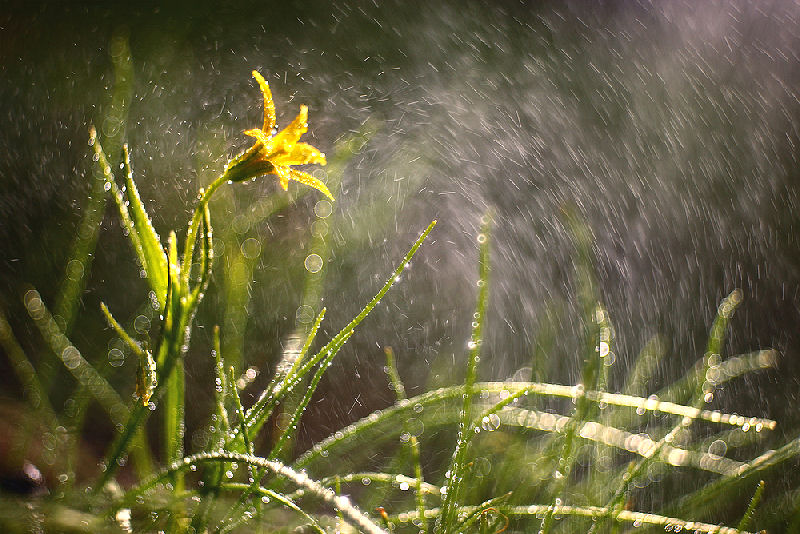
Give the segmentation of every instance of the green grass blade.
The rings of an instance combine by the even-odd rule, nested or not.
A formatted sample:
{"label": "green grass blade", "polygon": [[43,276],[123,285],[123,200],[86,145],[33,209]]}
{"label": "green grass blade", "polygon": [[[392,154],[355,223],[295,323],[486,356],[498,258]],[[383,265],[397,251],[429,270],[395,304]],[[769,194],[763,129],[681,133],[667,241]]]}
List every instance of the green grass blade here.
{"label": "green grass blade", "polygon": [[123,424],[129,413],[128,408],[108,382],[100,374],[81,354],[79,350],[73,345],[47,309],[39,294],[34,288],[25,293],[24,302],[29,315],[54,354],[56,354],[64,366],[74,377],[85,391],[94,398],[106,412],[113,423],[116,425]]}
{"label": "green grass blade", "polygon": [[[713,369],[718,369],[721,362],[720,354],[727,326],[737,306],[741,303],[742,297],[741,291],[737,289],[730,293],[719,305],[716,317],[711,327],[707,349],[704,359],[705,372],[701,375],[708,379],[696,387],[694,395],[695,399],[692,408],[699,411],[701,406],[713,398],[713,391],[718,385],[716,380],[708,378],[714,375],[708,372]],[[685,432],[695,419],[684,416],[665,436],[658,441],[653,451],[649,457],[632,461],[629,465],[627,472],[622,478],[622,482],[608,502],[605,508],[613,515],[618,512],[631,485],[651,463],[664,445],[672,443],[675,439],[679,432]],[[592,525],[592,532],[602,524],[606,518],[597,522]]]}
{"label": "green grass blade", "polygon": [[209,207],[207,204],[203,206],[203,217],[201,227],[202,241],[200,262],[198,279],[195,287],[192,292],[188,307],[195,308],[202,299],[210,281],[213,263],[213,241]]}
{"label": "green grass blade", "polygon": [[[102,169],[95,168],[89,194],[89,200],[72,243],[66,274],[58,291],[53,308],[53,316],[68,336],[71,331],[76,311],[83,289],[90,274],[100,226],[105,212],[105,198],[104,189],[106,178]],[[124,134],[133,85],[133,69],[127,31],[114,31],[110,45],[112,52],[111,57],[115,79],[114,87],[109,109],[104,120],[103,129],[112,148],[117,149]],[[49,379],[43,382],[49,384]]]}
{"label": "green grass blade", "polygon": [[442,512],[434,527],[435,532],[444,533],[453,531],[456,524],[458,509],[458,500],[466,466],[466,452],[472,429],[472,412],[471,414],[473,387],[477,373],[477,366],[480,356],[483,337],[483,328],[488,300],[489,256],[489,232],[490,218],[486,216],[478,238],[479,246],[479,265],[478,292],[476,308],[473,318],[471,339],[468,345],[470,349],[468,357],[461,414],[457,441],[449,469],[449,475],[446,484],[446,493],[442,506]]}
{"label": "green grass blade", "polygon": [[[239,483],[227,483],[220,485],[221,489],[237,491],[244,490],[251,491],[257,494],[280,503],[286,507],[296,512],[304,518],[311,526],[313,530],[320,534],[325,534],[325,531],[315,518],[300,507],[290,498],[265,487],[261,486],[252,487],[251,485]],[[230,529],[238,527],[242,523],[230,524]]]}
{"label": "green grass blade", "polygon": [[457,532],[468,532],[470,527],[479,520],[484,513],[489,510],[493,510],[497,511],[497,506],[507,500],[511,496],[511,492],[498,496],[483,502],[465,515],[464,519],[460,520],[455,530]]}
{"label": "green grass blade", "polygon": [[643,396],[653,389],[647,386],[658,369],[660,363],[664,357],[666,352],[666,344],[661,336],[655,335],[648,341],[640,352],[637,358],[632,371],[627,374],[625,386],[622,390],[623,394]]}
{"label": "green grass blade", "polygon": [[[420,448],[418,438],[409,432],[409,446],[411,453],[415,477],[415,495],[420,521],[420,531],[424,533],[428,531],[428,525],[425,516],[425,495],[422,488],[424,481],[420,456]],[[386,367],[389,378],[396,395],[398,403],[407,400],[405,388],[397,370],[393,351],[391,347],[385,347],[384,352],[385,352],[387,365]],[[404,423],[405,430],[408,432],[408,424]]]}
{"label": "green grass blade", "polygon": [[[721,525],[688,520],[650,513],[622,510],[614,518],[617,523],[624,524],[634,527],[656,527],[662,530],[668,529],[679,532],[683,531],[698,534],[752,534],[750,533]],[[503,506],[503,513],[510,516],[523,517],[534,517],[542,515],[551,509],[555,515],[564,516],[590,518],[596,520],[603,517],[607,512],[604,507],[589,506],[557,505],[559,506],[533,504],[525,506]],[[418,513],[415,511],[398,514],[397,519],[401,524],[416,519]],[[441,513],[440,509],[429,509],[426,513],[427,518],[437,518]],[[462,513],[471,514],[479,507],[471,506],[466,506],[461,508]]]}
{"label": "green grass blade", "polygon": [[[105,411],[114,425],[118,428],[131,417],[128,407],[104,377],[87,361],[65,335],[47,309],[36,290],[30,290],[25,294],[24,302],[30,316],[53,352],[58,356],[65,367],[77,380],[82,392],[77,397],[94,398]],[[135,446],[134,455],[138,471],[150,470],[151,462],[149,453],[143,434],[132,432],[128,439]],[[123,454],[114,457],[113,468],[107,463],[105,472],[118,468]],[[82,419],[86,404],[80,403],[81,409],[76,410],[76,420]],[[77,448],[77,441],[72,445]]]}
{"label": "green grass blade", "polygon": [[[351,335],[360,322],[367,316],[400,277],[404,270],[435,225],[437,221],[433,220],[419,237],[381,289],[369,302],[356,317],[352,320],[326,345],[313,357],[302,365],[295,375],[297,382],[309,372],[311,368],[322,360],[331,352],[341,346],[342,341]],[[280,392],[265,390],[257,401],[247,412],[247,425],[251,430],[251,436],[255,435],[261,428],[271,412],[275,402],[286,390],[281,388]],[[235,434],[229,437],[228,443],[238,438]]]}
{"label": "green grass blade", "polygon": [[[330,353],[320,364],[313,376],[310,382],[303,392],[303,397],[297,405],[286,427],[281,433],[275,445],[270,453],[269,458],[280,458],[288,441],[292,438],[297,429],[298,423],[309,403],[322,377],[331,364],[338,351],[338,350]],[[343,339],[342,346],[349,338],[349,336]]]}
{"label": "green grass blade", "polygon": [[[235,383],[229,385],[224,369],[225,365],[220,344],[220,331],[219,326],[215,326],[213,334],[213,340],[215,364],[215,401],[216,419],[213,423],[216,429],[216,435],[220,438],[227,433],[230,425],[225,404],[228,394],[229,387],[235,387]],[[213,440],[216,443],[218,439]]]}
{"label": "green grass blade", "polygon": [[[169,237],[169,272],[171,293],[170,304],[171,308],[165,316],[163,338],[168,341],[167,345],[162,344],[159,356],[159,365],[169,359],[175,360],[172,373],[164,379],[165,384],[164,421],[165,456],[167,463],[178,461],[183,455],[184,419],[184,390],[185,386],[184,363],[181,355],[182,349],[180,341],[183,336],[183,319],[190,313],[189,304],[184,297],[187,287],[183,285],[180,269],[177,268],[178,262],[177,245],[174,232]],[[182,490],[181,474],[177,474],[178,478],[173,481],[174,488]]]}
{"label": "green grass blade", "polygon": [[740,495],[759,480],[772,471],[782,466],[787,462],[795,460],[800,456],[800,438],[799,436],[776,450],[769,451],[750,461],[745,468],[739,471],[735,477],[726,477],[712,482],[694,492],[684,495],[665,506],[664,511],[681,511],[703,513],[717,508],[720,502],[725,502],[730,497]]}
{"label": "green grass blade", "polygon": [[158,484],[170,478],[175,473],[187,471],[193,466],[206,462],[236,462],[264,468],[302,488],[334,507],[342,511],[349,521],[360,529],[370,534],[388,534],[350,502],[349,498],[337,495],[333,490],[326,488],[303,472],[299,472],[275,460],[271,460],[246,454],[221,451],[215,452],[201,453],[186,457],[179,461],[172,464],[164,470],[126,493],[123,500],[116,504],[111,510],[116,510],[127,506],[134,502],[139,497]]}
{"label": "green grass blade", "polygon": [[135,248],[140,261],[147,274],[147,278],[151,287],[156,294],[159,303],[163,308],[166,298],[167,284],[167,259],[159,236],[156,232],[139,194],[132,175],[128,147],[126,143],[123,147],[123,170],[125,177],[125,193],[128,203],[128,211],[140,246]]}
{"label": "green grass blade", "polygon": [[741,531],[747,529],[761,500],[765,487],[765,482],[762,480],[759,482],[747,508],[736,528]]}
{"label": "green grass blade", "polygon": [[48,428],[53,431],[60,425],[59,420],[51,404],[50,400],[39,379],[35,368],[18,342],[10,326],[2,309],[0,309],[0,345],[10,362],[14,372],[23,389],[26,400],[45,422]]}
{"label": "green grass blade", "polygon": [[122,340],[132,351],[140,359],[146,359],[146,353],[139,343],[134,340],[124,329],[118,321],[113,316],[104,302],[100,302],[100,306],[101,310],[108,324]]}
{"label": "green grass blade", "polygon": [[[177,258],[176,234],[172,231],[169,236],[168,275],[169,282],[166,302],[164,307],[160,341],[156,353],[156,361],[158,372],[158,383],[152,393],[151,405],[158,401],[165,392],[171,390],[170,397],[164,402],[166,442],[165,453],[174,455],[182,441],[183,426],[178,423],[182,418],[182,406],[176,404],[182,396],[176,384],[172,384],[170,380],[182,359],[183,350],[188,340],[187,327],[192,318],[193,310],[187,310],[182,298],[181,273]],[[119,459],[124,457],[140,427],[146,422],[151,410],[140,403],[136,403],[122,431],[112,443],[105,462],[106,468],[94,490],[99,491],[114,475],[118,467]]]}
{"label": "green grass blade", "polygon": [[[593,270],[592,247],[593,241],[590,229],[573,211],[566,209],[565,214],[575,248],[575,268],[577,283],[578,300],[581,308],[584,328],[584,357],[580,385],[576,388],[575,407],[570,421],[563,434],[563,441],[553,478],[552,490],[553,496],[553,506],[561,504],[565,488],[568,483],[578,457],[575,445],[577,429],[597,412],[597,406],[586,398],[585,391],[597,389],[602,375],[603,361],[600,343],[606,318],[596,287]],[[552,507],[542,520],[541,534],[548,534],[554,522]]]}

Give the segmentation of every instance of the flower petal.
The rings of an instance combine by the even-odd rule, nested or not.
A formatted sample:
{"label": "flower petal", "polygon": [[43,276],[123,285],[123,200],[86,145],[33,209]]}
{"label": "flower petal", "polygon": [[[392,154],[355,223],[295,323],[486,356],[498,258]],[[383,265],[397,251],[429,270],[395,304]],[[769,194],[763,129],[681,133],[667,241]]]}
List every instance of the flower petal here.
{"label": "flower petal", "polygon": [[272,145],[272,140],[265,131],[258,129],[251,129],[243,132],[247,135],[253,137],[262,144],[265,153],[270,153]]}
{"label": "flower petal", "polygon": [[271,158],[274,163],[280,165],[300,165],[316,163],[322,165],[326,165],[326,159],[324,154],[316,148],[306,143],[299,142],[294,145],[289,153],[280,153]]}
{"label": "flower petal", "polygon": [[285,128],[273,137],[272,144],[275,152],[283,152],[287,153],[291,152],[292,148],[302,135],[307,132],[308,126],[307,122],[308,112],[308,107],[302,104],[299,115]]}
{"label": "flower petal", "polygon": [[276,122],[276,115],[275,108],[270,89],[267,82],[259,72],[253,69],[252,74],[259,84],[264,97],[264,122],[263,131],[269,133],[275,128]]}
{"label": "flower petal", "polygon": [[289,170],[289,177],[293,180],[297,181],[314,188],[320,191],[333,201],[335,200],[330,192],[323,182],[306,173],[287,167]]}
{"label": "flower petal", "polygon": [[273,171],[279,178],[279,182],[284,191],[288,191],[288,181],[291,176],[291,168],[287,166],[275,166],[274,171]]}

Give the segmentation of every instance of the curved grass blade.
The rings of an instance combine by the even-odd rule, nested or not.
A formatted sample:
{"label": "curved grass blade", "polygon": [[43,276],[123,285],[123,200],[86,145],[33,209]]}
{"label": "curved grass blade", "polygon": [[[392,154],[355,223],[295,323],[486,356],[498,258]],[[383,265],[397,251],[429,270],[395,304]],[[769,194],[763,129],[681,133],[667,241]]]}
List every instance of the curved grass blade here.
{"label": "curved grass blade", "polygon": [[[221,489],[235,491],[239,490],[244,491],[251,491],[262,496],[280,503],[299,514],[307,521],[314,531],[320,534],[325,534],[324,530],[317,520],[300,507],[289,497],[262,486],[258,486],[253,489],[251,485],[239,483],[228,483],[219,485]],[[231,524],[230,529],[237,528],[241,523]]]}
{"label": "curved grass blade", "polygon": [[[754,534],[721,525],[687,520],[679,518],[649,513],[623,510],[614,516],[614,520],[620,524],[628,524],[635,527],[646,526],[672,530],[706,534]],[[527,517],[532,517],[540,516],[550,510],[556,515],[597,519],[603,517],[607,512],[606,508],[596,506],[552,505],[541,505],[533,504],[526,506],[509,506],[503,507],[503,513],[510,516]],[[407,523],[418,518],[415,511],[398,514],[397,521]],[[426,515],[430,520],[440,515],[440,509],[433,508],[426,511]],[[465,506],[460,509],[462,513],[472,513],[480,507],[470,506]]]}
{"label": "curved grass blade", "polygon": [[[724,337],[728,323],[736,308],[741,303],[742,295],[741,290],[736,289],[725,298],[718,307],[717,315],[711,327],[707,349],[704,359],[704,367],[707,371],[702,374],[708,379],[695,390],[695,400],[692,407],[699,411],[700,407],[713,398],[713,391],[717,386],[717,380],[709,379],[709,370],[719,366],[721,359],[720,354]],[[663,446],[674,441],[679,432],[685,432],[695,419],[690,417],[685,417],[660,439],[647,457],[631,462],[617,490],[609,500],[606,507],[610,514],[615,514],[620,510],[630,486],[652,462]],[[593,524],[590,532],[594,532],[605,522],[607,516]]]}
{"label": "curved grass blade", "polygon": [[150,406],[146,407],[139,403],[134,406],[121,432],[112,444],[105,463],[106,467],[94,492],[99,491],[116,473],[119,461],[127,452],[131,444],[131,440],[145,422],[155,404],[165,392],[170,392],[165,403],[164,425],[167,457],[176,456],[176,451],[182,448],[183,425],[179,424],[182,419],[183,404],[177,405],[182,396],[182,386],[172,382],[174,374],[182,374],[182,356],[189,332],[186,327],[191,321],[196,307],[189,310],[183,301],[180,266],[177,262],[177,250],[175,233],[171,232],[168,241],[169,245],[168,265],[169,269],[167,297],[164,308],[160,342],[155,357],[158,370],[158,383],[152,393]]}
{"label": "curved grass blade", "polygon": [[684,495],[663,508],[669,512],[674,510],[701,513],[717,508],[720,502],[725,502],[727,497],[739,495],[758,480],[771,471],[781,466],[786,462],[800,457],[800,436],[776,450],[771,450],[748,462],[746,468],[739,471],[735,477],[727,477],[714,481],[691,493]]}
{"label": "curved grass blade", "polygon": [[202,453],[186,457],[179,461],[172,464],[160,473],[127,492],[122,500],[113,507],[112,511],[126,506],[158,484],[170,478],[173,474],[186,471],[200,463],[207,462],[234,462],[243,463],[266,469],[313,494],[330,505],[342,511],[352,523],[369,534],[388,534],[350,502],[349,498],[337,495],[333,490],[324,487],[304,473],[296,471],[278,461],[245,454],[221,451]]}
{"label": "curved grass blade", "polygon": [[[297,468],[308,467],[325,453],[329,453],[338,447],[345,447],[357,437],[371,430],[376,430],[376,440],[382,434],[387,434],[383,424],[390,428],[394,417],[403,417],[418,405],[423,408],[461,397],[464,393],[464,386],[452,386],[430,391],[370,415],[340,430],[301,455],[293,465]],[[636,408],[657,413],[665,413],[698,419],[714,423],[719,423],[741,428],[746,424],[755,427],[760,424],[763,429],[775,429],[776,422],[768,419],[752,418],[673,404],[645,398],[591,391],[586,391],[584,396],[592,402]],[[484,394],[523,395],[528,394],[566,398],[576,398],[576,390],[574,386],[521,382],[483,382],[475,384],[475,391]]]}
{"label": "curved grass blade", "polygon": [[213,241],[209,207],[206,203],[203,207],[203,216],[201,228],[202,240],[199,275],[195,288],[191,291],[191,298],[188,304],[189,309],[195,308],[199,303],[207,289],[211,276],[213,261]]}
{"label": "curved grass blade", "polygon": [[[78,404],[79,408],[74,419],[76,422],[82,419],[89,398],[94,398],[105,411],[116,428],[120,428],[130,416],[129,409],[109,383],[83,356],[64,334],[44,304],[39,294],[34,288],[25,293],[24,302],[29,314],[54,353],[58,356],[65,367],[77,380],[80,388],[78,396],[87,399]],[[132,433],[129,439],[133,440],[135,460],[138,470],[148,469],[151,464],[151,459],[142,433]],[[119,466],[121,455],[115,459],[115,467]],[[71,445],[77,448],[77,440]]]}
{"label": "curved grass blade", "polygon": [[[282,452],[286,444],[296,431],[298,423],[309,403],[318,385],[324,374],[330,366],[338,351],[336,351],[327,356],[320,364],[309,384],[304,390],[302,399],[298,404],[286,428],[280,435],[269,456],[270,459],[280,458]],[[349,335],[343,339],[342,344],[346,343],[350,336]]]}

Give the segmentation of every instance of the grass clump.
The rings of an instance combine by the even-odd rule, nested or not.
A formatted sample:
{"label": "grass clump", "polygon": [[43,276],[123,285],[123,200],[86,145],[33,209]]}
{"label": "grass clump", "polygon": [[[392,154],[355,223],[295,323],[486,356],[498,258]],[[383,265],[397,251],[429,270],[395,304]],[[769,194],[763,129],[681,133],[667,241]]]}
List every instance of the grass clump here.
{"label": "grass clump", "polygon": [[[701,532],[744,532],[768,520],[761,510],[789,521],[798,499],[768,498],[763,478],[798,455],[799,439],[749,458],[737,459],[719,453],[717,442],[752,450],[777,423],[768,419],[724,413],[708,407],[720,385],[776,364],[773,351],[722,357],[726,328],[743,295],[736,289],[722,301],[710,330],[706,351],[686,376],[654,393],[644,390],[665,350],[656,338],[646,346],[628,375],[622,394],[609,392],[613,328],[593,277],[590,232],[573,213],[565,213],[574,237],[577,290],[584,335],[579,384],[562,385],[545,382],[543,368],[534,369],[529,380],[496,382],[478,380],[490,289],[490,216],[485,217],[479,236],[477,299],[463,382],[408,398],[392,348],[385,348],[388,379],[396,395],[396,403],[340,430],[298,455],[292,448],[300,422],[324,374],[357,328],[396,282],[437,223],[431,221],[362,311],[317,350],[312,350],[326,311],[323,307],[297,323],[296,343],[285,351],[271,380],[251,406],[242,405],[240,357],[226,362],[219,326],[213,332],[214,404],[208,418],[209,438],[199,450],[185,451],[186,379],[184,365],[199,305],[207,291],[214,267],[212,222],[209,201],[222,186],[274,173],[285,190],[290,179],[312,187],[333,201],[336,188],[292,167],[328,161],[319,150],[298,140],[307,128],[307,107],[282,131],[273,135],[275,109],[266,80],[254,71],[264,98],[264,127],[245,132],[257,140],[246,152],[230,161],[218,178],[200,191],[180,249],[176,231],[163,242],[155,231],[134,180],[127,146],[120,145],[121,185],[94,129],[89,137],[104,188],[110,194],[148,284],[152,303],[160,318],[160,329],[151,340],[129,333],[104,303],[101,309],[109,325],[139,361],[134,400],[129,403],[69,340],[72,315],[52,315],[36,289],[27,290],[23,303],[51,350],[78,383],[70,410],[59,414],[49,400],[49,385],[30,362],[5,318],[0,315],[0,341],[39,418],[58,437],[59,469],[68,474],[51,496],[33,502],[30,516],[12,518],[9,501],[0,504],[0,522],[9,530],[36,528],[65,531],[163,531],[178,532],[286,531],[298,525],[303,531],[424,532],[619,532],[633,527]],[[96,479],[81,488],[73,488],[81,430],[91,399],[97,402],[117,430]],[[714,521],[714,503],[734,501],[744,492],[753,496],[733,527]],[[696,478],[686,491],[657,500],[648,511],[636,506],[654,479],[666,485],[682,485]],[[314,310],[321,290],[321,278],[308,277],[302,306]],[[135,477],[122,482],[118,472],[131,460]],[[265,217],[287,206],[286,201],[257,210]],[[447,441],[432,430],[455,427],[455,439]],[[320,237],[311,249],[323,258],[327,244]],[[342,472],[345,457],[348,465],[370,465],[363,471]],[[74,310],[76,305],[59,300],[58,310]],[[160,414],[160,426],[147,425],[153,413]],[[68,288],[65,299],[75,299],[76,288]],[[331,161],[346,161],[338,149]],[[440,451],[453,448],[442,461]]]}

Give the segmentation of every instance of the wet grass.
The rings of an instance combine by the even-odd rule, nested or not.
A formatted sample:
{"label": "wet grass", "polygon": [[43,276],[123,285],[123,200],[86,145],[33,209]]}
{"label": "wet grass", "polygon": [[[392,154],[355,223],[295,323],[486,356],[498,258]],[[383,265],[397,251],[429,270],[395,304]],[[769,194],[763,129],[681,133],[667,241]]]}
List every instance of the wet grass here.
{"label": "wet grass", "polygon": [[[800,437],[771,450],[761,444],[777,423],[754,414],[740,415],[713,410],[714,393],[723,384],[777,365],[774,351],[724,356],[727,326],[744,295],[735,289],[720,304],[710,328],[706,350],[684,376],[655,392],[645,389],[666,351],[656,338],[643,349],[618,393],[611,392],[615,332],[593,273],[591,233],[569,209],[562,214],[572,231],[583,344],[579,384],[549,384],[543,354],[534,355],[530,376],[513,381],[480,381],[478,376],[491,289],[491,215],[486,216],[479,234],[476,301],[463,381],[408,398],[392,348],[385,348],[387,380],[396,394],[395,404],[341,429],[302,452],[294,446],[301,421],[325,373],[348,340],[400,277],[436,225],[431,221],[357,315],[329,339],[317,340],[326,310],[318,308],[324,284],[324,267],[308,269],[298,323],[270,381],[252,405],[244,406],[239,394],[253,379],[242,366],[240,333],[223,338],[249,294],[232,280],[251,277],[254,256],[244,247],[221,269],[234,306],[222,306],[213,337],[213,409],[206,415],[207,441],[186,448],[186,382],[184,364],[199,307],[215,268],[210,199],[216,191],[243,179],[236,159],[210,186],[201,189],[180,250],[176,231],[163,240],[155,231],[136,187],[126,147],[120,144],[119,161],[110,161],[94,130],[89,141],[97,163],[97,181],[116,205],[118,216],[147,281],[158,327],[148,334],[127,329],[104,304],[102,309],[110,328],[140,362],[132,402],[70,340],[81,282],[68,276],[52,313],[33,287],[25,293],[24,306],[57,363],[70,372],[76,385],[62,411],[51,401],[52,379],[33,365],[4,317],[0,315],[0,341],[33,412],[53,439],[55,471],[65,474],[47,496],[21,498],[28,504],[20,514],[18,498],[0,500],[0,523],[6,531],[263,532],[311,531],[420,532],[610,532],[655,530],[733,533],[797,523],[798,490],[770,492],[764,481],[795,460],[800,449]],[[92,431],[92,418],[103,416],[117,429],[95,479],[75,484],[83,449],[80,437]],[[328,186],[333,195],[354,145],[367,142],[375,125],[369,125],[340,142],[331,156]],[[74,248],[73,260],[87,266],[99,227],[97,204],[81,224],[91,226]],[[292,203],[281,193],[258,202],[248,215],[257,223],[289,208]],[[326,232],[314,232],[308,256],[328,257]],[[558,333],[544,329],[538,347],[558,342]],[[122,95],[113,113],[124,117]],[[13,438],[25,444],[31,438],[22,432]],[[103,415],[90,410],[96,403]]]}

